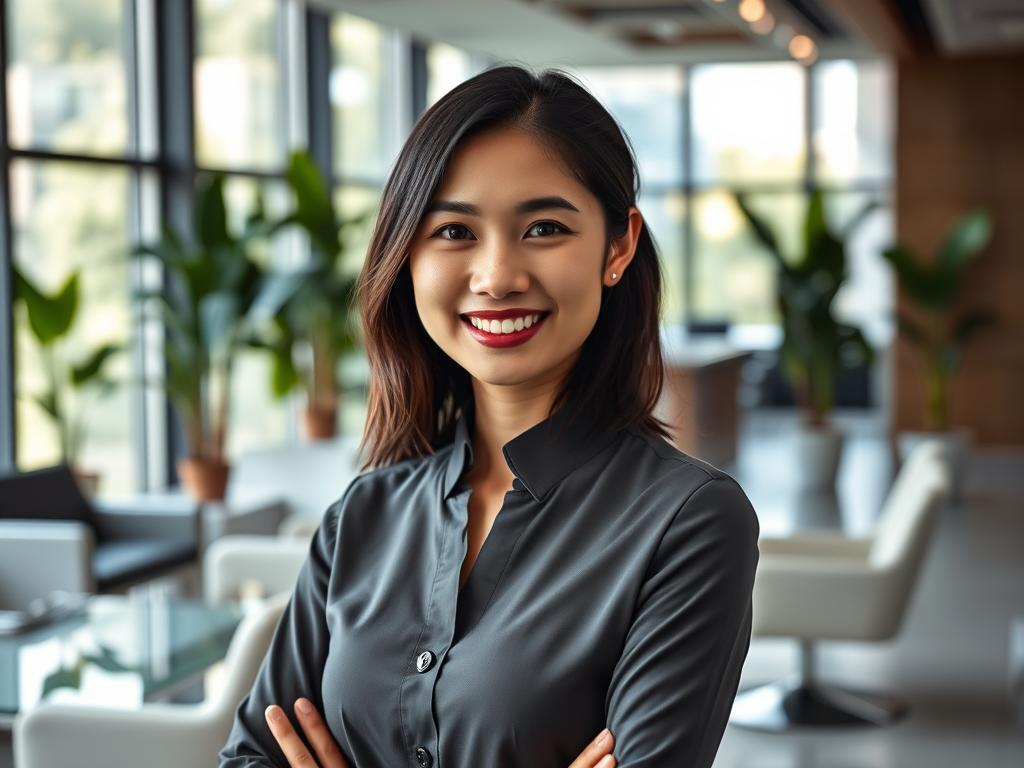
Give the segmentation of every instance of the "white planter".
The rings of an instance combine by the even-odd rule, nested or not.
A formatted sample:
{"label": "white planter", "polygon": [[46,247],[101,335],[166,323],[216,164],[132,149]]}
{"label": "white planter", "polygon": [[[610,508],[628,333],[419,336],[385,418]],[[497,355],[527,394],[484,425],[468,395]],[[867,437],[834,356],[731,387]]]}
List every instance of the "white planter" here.
{"label": "white planter", "polygon": [[843,434],[831,426],[813,428],[799,422],[794,428],[791,438],[791,450],[795,465],[796,487],[805,491],[834,489],[843,443]]}
{"label": "white planter", "polygon": [[950,468],[951,484],[950,502],[956,505],[962,504],[965,473],[972,454],[973,434],[969,428],[959,428],[955,430],[942,432],[934,431],[901,431],[897,437],[897,444],[899,460],[902,465],[912,449],[925,440],[938,440],[942,445]]}

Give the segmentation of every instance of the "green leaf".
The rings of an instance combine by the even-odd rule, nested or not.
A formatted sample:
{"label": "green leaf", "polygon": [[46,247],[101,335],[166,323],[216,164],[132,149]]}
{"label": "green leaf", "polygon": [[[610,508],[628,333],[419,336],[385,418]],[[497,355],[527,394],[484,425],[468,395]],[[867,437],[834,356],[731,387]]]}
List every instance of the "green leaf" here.
{"label": "green leaf", "polygon": [[286,348],[273,350],[271,381],[271,387],[274,397],[280,399],[296,388],[300,382],[300,376],[292,361],[290,346]]}
{"label": "green leaf", "polygon": [[42,410],[55,420],[59,421],[60,416],[56,394],[52,389],[43,394],[31,398]]}
{"label": "green leaf", "polygon": [[897,280],[907,295],[923,306],[930,308],[942,308],[944,300],[944,293],[932,273],[928,271],[917,262],[910,251],[904,246],[898,244],[883,250],[882,255],[892,266],[896,272]]}
{"label": "green leaf", "polygon": [[77,313],[79,286],[77,271],[71,274],[57,293],[51,296],[45,294],[30,281],[17,267],[13,266],[15,299],[25,303],[31,330],[39,343],[45,346],[50,344],[67,333],[73,325]]}
{"label": "green leaf", "polygon": [[98,377],[108,360],[123,349],[120,345],[112,344],[106,344],[95,350],[83,364],[72,368],[71,375],[71,381],[74,386],[81,386]]}
{"label": "green leaf", "polygon": [[287,171],[287,177],[296,199],[296,209],[293,214],[294,220],[306,230],[315,246],[332,266],[340,252],[339,229],[328,186],[310,154],[302,150],[297,150],[291,154]]}
{"label": "green leaf", "polygon": [[226,205],[224,195],[224,175],[217,173],[200,182],[196,196],[195,221],[197,238],[204,249],[211,250],[228,245],[233,241],[228,229]]}
{"label": "green leaf", "polygon": [[980,331],[997,323],[997,317],[993,312],[986,310],[975,310],[964,315],[956,321],[951,332],[951,341],[959,347],[965,346]]}
{"label": "green leaf", "polygon": [[829,235],[824,212],[823,196],[820,190],[816,189],[810,193],[804,223],[804,255],[813,253],[820,239]]}
{"label": "green leaf", "polygon": [[211,352],[219,346],[230,342],[239,317],[239,297],[230,291],[219,291],[203,297],[199,302],[200,332],[202,343],[207,352]]}
{"label": "green leaf", "polygon": [[975,209],[962,216],[956,224],[952,227],[939,251],[936,264],[942,271],[955,275],[959,274],[962,270],[990,241],[992,230],[991,215],[985,209]]}

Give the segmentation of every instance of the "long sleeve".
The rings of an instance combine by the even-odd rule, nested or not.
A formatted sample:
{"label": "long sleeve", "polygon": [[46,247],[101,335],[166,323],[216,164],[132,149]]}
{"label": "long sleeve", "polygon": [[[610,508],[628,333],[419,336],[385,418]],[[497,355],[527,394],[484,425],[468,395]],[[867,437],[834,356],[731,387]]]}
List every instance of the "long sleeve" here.
{"label": "long sleeve", "polygon": [[607,723],[617,742],[613,752],[619,768],[709,768],[714,761],[739,683],[740,672],[749,647],[751,628],[751,596],[758,555],[759,523],[746,495],[730,476],[709,479],[685,500],[670,522],[654,554],[638,597],[636,612],[610,683],[606,701]]}
{"label": "long sleeve", "polygon": [[311,541],[308,555],[300,570],[294,590],[273,636],[269,649],[259,669],[252,689],[236,710],[234,722],[226,743],[218,755],[218,768],[266,768],[287,766],[288,762],[266,724],[264,713],[269,704],[279,704],[288,715],[301,737],[302,731],[294,719],[293,706],[297,697],[308,697],[322,713],[322,676],[330,639],[325,614],[325,603],[338,529],[338,517],[347,495],[347,490],[344,496],[328,508]]}

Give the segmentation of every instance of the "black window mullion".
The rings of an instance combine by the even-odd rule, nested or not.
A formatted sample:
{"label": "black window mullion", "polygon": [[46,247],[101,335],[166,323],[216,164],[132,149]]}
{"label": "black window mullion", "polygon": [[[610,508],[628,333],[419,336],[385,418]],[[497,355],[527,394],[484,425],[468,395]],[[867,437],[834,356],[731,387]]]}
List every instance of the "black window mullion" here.
{"label": "black window mullion", "polygon": [[307,105],[307,116],[309,151],[326,180],[334,177],[332,136],[333,118],[330,98],[329,83],[332,64],[332,56],[330,36],[330,16],[326,13],[308,6],[305,13]]}
{"label": "black window mullion", "polygon": [[[195,136],[193,74],[195,51],[194,26],[194,2],[156,2],[157,54],[158,131],[160,166],[160,206],[162,219],[181,231],[190,232],[195,176]],[[162,410],[166,426],[166,454],[164,458],[166,477],[171,484],[177,481],[176,458],[186,454],[186,442],[179,422],[175,417],[168,401]]]}

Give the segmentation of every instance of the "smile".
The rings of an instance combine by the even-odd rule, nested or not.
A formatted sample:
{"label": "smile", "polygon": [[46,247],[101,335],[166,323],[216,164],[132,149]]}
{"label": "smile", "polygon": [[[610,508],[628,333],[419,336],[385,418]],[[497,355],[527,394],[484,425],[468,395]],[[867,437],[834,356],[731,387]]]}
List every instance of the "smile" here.
{"label": "smile", "polygon": [[550,312],[537,313],[522,315],[514,318],[494,319],[489,320],[466,316],[461,317],[463,324],[474,339],[488,347],[506,347],[515,346],[524,343],[534,336],[543,324]]}

